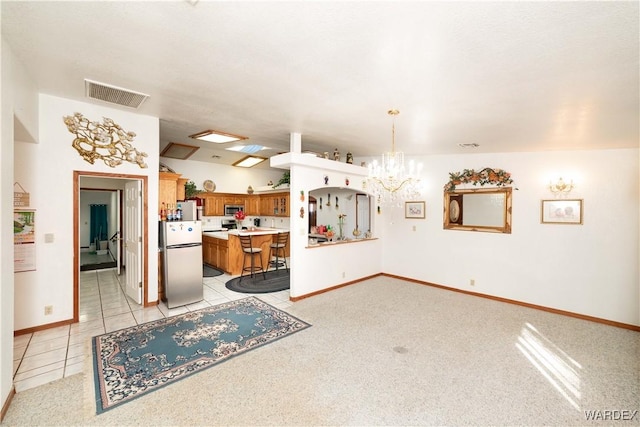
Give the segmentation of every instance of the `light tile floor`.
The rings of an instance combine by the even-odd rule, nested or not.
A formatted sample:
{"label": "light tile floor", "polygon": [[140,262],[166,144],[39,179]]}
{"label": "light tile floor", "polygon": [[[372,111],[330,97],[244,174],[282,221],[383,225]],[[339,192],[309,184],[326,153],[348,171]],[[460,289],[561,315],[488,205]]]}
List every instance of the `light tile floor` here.
{"label": "light tile floor", "polygon": [[80,265],[106,263],[115,261],[110,253],[102,255],[98,255],[97,253],[84,251],[85,252],[80,252]]}
{"label": "light tile floor", "polygon": [[224,284],[233,277],[226,274],[211,278],[204,278],[204,300],[194,304],[170,309],[162,302],[156,306],[144,308],[126,296],[124,289],[124,275],[118,276],[115,269],[80,272],[80,291],[79,322],[69,325],[17,336],[14,339],[14,382],[17,393],[40,385],[82,372],[84,367],[84,358],[91,350],[91,337],[154,320],[164,318],[253,295],[278,308],[285,309],[291,306],[288,290],[265,294],[247,294],[229,291]]}

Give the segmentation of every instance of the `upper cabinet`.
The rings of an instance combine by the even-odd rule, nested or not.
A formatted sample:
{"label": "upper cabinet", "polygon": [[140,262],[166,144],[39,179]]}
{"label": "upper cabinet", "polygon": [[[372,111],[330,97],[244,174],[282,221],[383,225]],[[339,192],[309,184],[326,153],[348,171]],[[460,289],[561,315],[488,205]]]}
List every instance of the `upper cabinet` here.
{"label": "upper cabinet", "polygon": [[[179,192],[178,185],[179,180],[181,180],[181,174],[165,172],[159,172],[159,179],[158,202],[158,212],[164,207],[171,205],[175,205],[177,200],[181,200],[178,196]],[[182,186],[182,195],[184,198],[184,183]]]}
{"label": "upper cabinet", "polygon": [[246,195],[240,194],[218,193],[202,193],[197,196],[203,200],[203,216],[224,216],[224,205],[239,205],[244,206],[245,214],[251,216],[277,216],[288,217],[290,213],[290,194],[286,191],[281,193],[259,194]]}
{"label": "upper cabinet", "polygon": [[260,195],[248,195],[244,204],[245,208],[245,212],[247,215],[254,216],[261,215],[260,206]]}
{"label": "upper cabinet", "polygon": [[224,194],[223,201],[224,205],[245,205],[246,197],[245,195],[237,194]]}
{"label": "upper cabinet", "polygon": [[205,193],[197,196],[203,200],[203,216],[224,216],[224,194]]}
{"label": "upper cabinet", "polygon": [[186,199],[185,184],[190,180],[186,178],[178,178],[177,183],[176,196],[176,200],[180,200],[181,201]]}
{"label": "upper cabinet", "polygon": [[289,217],[290,195],[288,192],[286,193],[260,194],[260,215],[267,216],[282,216]]}

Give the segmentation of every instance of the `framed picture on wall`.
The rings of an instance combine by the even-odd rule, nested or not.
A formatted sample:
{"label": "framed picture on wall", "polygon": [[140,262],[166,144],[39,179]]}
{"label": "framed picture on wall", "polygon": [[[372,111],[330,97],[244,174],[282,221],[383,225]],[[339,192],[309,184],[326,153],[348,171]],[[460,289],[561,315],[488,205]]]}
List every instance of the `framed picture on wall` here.
{"label": "framed picture on wall", "polygon": [[32,271],[36,270],[35,255],[36,248],[35,227],[35,210],[31,209],[19,209],[14,211],[14,218],[13,222],[14,234],[14,272],[19,272]]}
{"label": "framed picture on wall", "polygon": [[405,202],[405,218],[420,219],[425,219],[425,201],[418,201],[416,202]]}
{"label": "framed picture on wall", "polygon": [[579,225],[583,223],[583,199],[557,199],[553,200],[541,200],[541,223],[546,224],[577,224]]}

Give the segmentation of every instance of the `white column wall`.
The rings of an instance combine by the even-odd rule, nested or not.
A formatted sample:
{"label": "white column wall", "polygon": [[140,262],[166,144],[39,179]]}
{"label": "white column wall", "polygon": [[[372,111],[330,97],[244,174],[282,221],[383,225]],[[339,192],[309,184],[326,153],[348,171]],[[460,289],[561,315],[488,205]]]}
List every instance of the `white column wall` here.
{"label": "white column wall", "polygon": [[[281,157],[282,161],[272,158],[272,166],[281,167],[277,164],[289,164],[291,175],[291,201],[290,212],[291,281],[290,296],[294,298],[307,295],[380,273],[382,247],[381,240],[372,240],[355,243],[339,244],[308,248],[308,197],[311,190],[325,188],[324,175],[328,177],[329,184],[338,186],[345,182],[345,178],[349,177],[350,183],[349,188],[362,192],[362,177],[352,172],[351,166],[289,153]],[[305,196],[304,201],[299,199],[301,190]],[[300,217],[300,208],[304,208],[304,216]],[[375,218],[371,218],[374,230],[375,228]],[[328,165],[326,169],[321,165],[326,163]],[[293,164],[288,163],[291,158]]]}

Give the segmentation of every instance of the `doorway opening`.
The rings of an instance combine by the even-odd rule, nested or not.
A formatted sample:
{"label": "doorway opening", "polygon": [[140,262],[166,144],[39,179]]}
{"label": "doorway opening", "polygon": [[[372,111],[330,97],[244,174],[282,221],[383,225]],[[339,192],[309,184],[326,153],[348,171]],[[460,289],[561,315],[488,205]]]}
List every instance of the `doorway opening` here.
{"label": "doorway opening", "polygon": [[[74,206],[73,210],[74,232],[74,259],[73,263],[74,273],[74,323],[79,321],[79,306],[80,272],[84,271],[82,258],[88,258],[83,254],[95,251],[96,267],[118,269],[119,276],[122,263],[126,266],[126,292],[137,303],[147,307],[148,295],[148,226],[147,212],[143,207],[148,206],[148,176],[74,171]],[[82,215],[81,190],[94,192],[101,191],[111,198],[113,205],[112,209],[115,220],[111,221],[113,227],[106,233],[106,245],[104,240],[97,240],[97,247],[90,244],[89,224],[90,214]],[[122,237],[125,230],[134,230],[136,235],[127,236],[132,242],[124,242]],[[116,265],[112,268],[101,264],[97,261],[106,261],[109,256]],[[131,195],[138,199],[130,210]],[[88,235],[81,238],[82,232]],[[101,246],[107,246],[101,250]],[[105,235],[102,231],[101,236]]]}
{"label": "doorway opening", "polygon": [[[122,228],[122,191],[118,189],[102,188],[88,188],[84,185],[91,185],[97,181],[93,178],[83,177],[81,181],[80,196],[79,200],[80,266],[80,271],[89,271],[116,268],[118,276],[121,272],[122,262],[122,249],[119,238]],[[100,178],[98,185],[104,186],[103,180],[108,185],[114,184],[121,185],[122,180],[104,180]]]}

